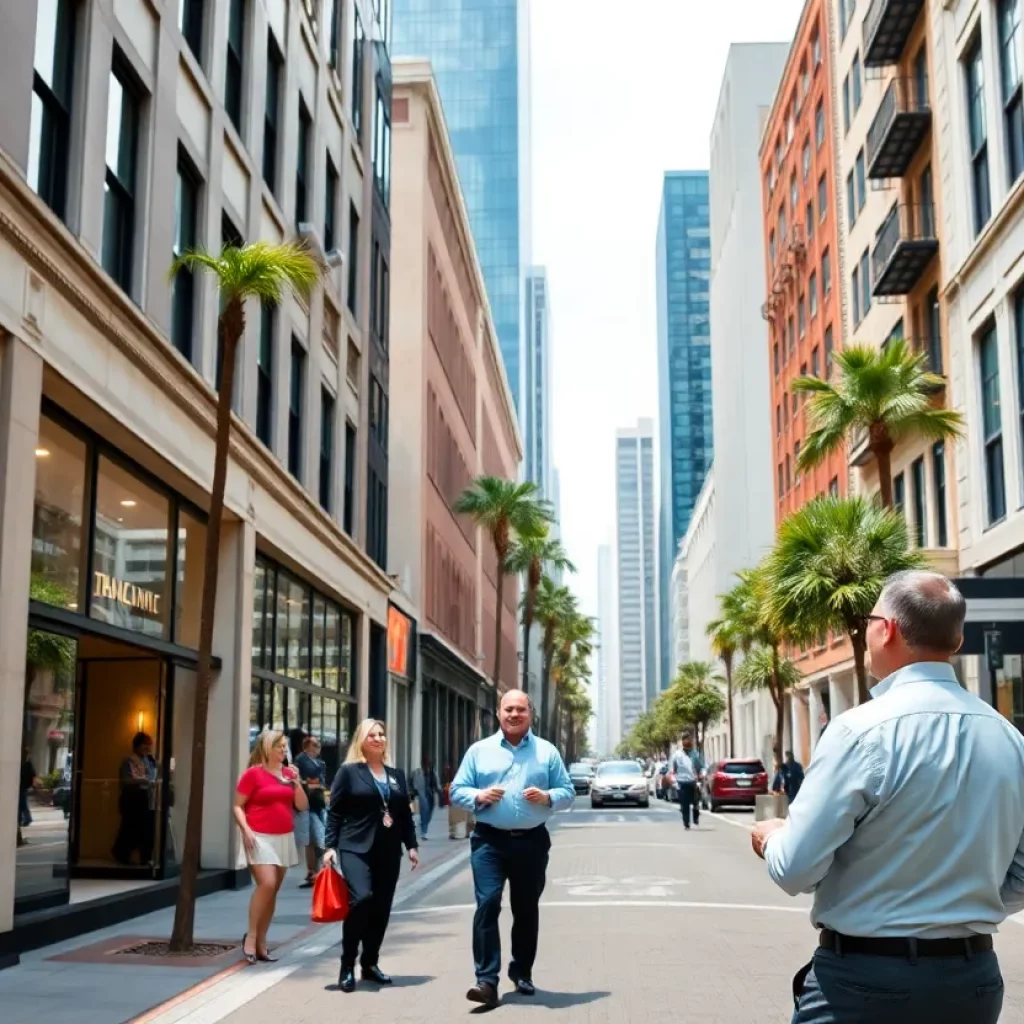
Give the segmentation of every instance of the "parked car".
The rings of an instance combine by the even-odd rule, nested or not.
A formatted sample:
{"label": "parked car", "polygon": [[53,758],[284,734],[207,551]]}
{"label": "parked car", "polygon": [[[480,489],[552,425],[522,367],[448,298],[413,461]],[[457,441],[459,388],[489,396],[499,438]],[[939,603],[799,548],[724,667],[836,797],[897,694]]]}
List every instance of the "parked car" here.
{"label": "parked car", "polygon": [[599,765],[590,786],[591,807],[596,808],[612,803],[622,804],[633,803],[645,808],[649,806],[649,794],[647,780],[642,767],[635,761],[609,761]]}
{"label": "parked car", "polygon": [[724,806],[754,806],[757,796],[768,794],[769,779],[764,764],[760,759],[731,758],[720,761],[710,767],[702,785],[701,802],[704,807],[713,811]]}
{"label": "parked car", "polygon": [[595,774],[594,769],[591,765],[580,762],[570,765],[568,772],[576,794],[584,794],[589,793],[592,780]]}

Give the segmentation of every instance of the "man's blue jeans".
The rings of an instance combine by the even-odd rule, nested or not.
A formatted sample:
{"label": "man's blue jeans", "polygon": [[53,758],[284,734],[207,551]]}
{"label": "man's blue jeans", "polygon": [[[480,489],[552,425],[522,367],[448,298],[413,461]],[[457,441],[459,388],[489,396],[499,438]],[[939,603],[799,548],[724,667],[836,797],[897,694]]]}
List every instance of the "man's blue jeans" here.
{"label": "man's blue jeans", "polygon": [[433,800],[429,797],[421,797],[419,799],[420,825],[420,833],[423,837],[427,835],[434,808]]}
{"label": "man's blue jeans", "polygon": [[954,958],[920,958],[913,962],[906,958],[853,954],[844,956],[829,950],[818,949],[800,987],[800,974],[794,981],[794,995],[798,1003],[791,1024],[997,1024],[1003,1003],[1004,988],[996,954],[990,951]]}

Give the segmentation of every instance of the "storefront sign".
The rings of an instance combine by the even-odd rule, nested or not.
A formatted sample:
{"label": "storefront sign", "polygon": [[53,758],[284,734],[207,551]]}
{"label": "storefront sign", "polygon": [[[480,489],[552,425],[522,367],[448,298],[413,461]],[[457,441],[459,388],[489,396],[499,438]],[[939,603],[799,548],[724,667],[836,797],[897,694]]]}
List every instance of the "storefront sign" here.
{"label": "storefront sign", "polygon": [[160,616],[159,604],[162,599],[162,595],[95,570],[93,597],[108,599],[148,615]]}
{"label": "storefront sign", "polygon": [[388,666],[390,672],[409,678],[414,674],[411,667],[412,651],[412,620],[391,605],[388,611]]}

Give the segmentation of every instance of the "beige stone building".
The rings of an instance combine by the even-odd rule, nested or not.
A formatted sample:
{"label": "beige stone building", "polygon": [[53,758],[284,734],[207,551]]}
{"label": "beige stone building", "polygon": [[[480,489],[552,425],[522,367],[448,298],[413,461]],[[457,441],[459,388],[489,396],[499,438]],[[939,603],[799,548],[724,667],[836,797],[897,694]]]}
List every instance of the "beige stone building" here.
{"label": "beige stone building", "polygon": [[[214,439],[217,292],[209,277],[166,279],[173,255],[191,245],[218,251],[223,241],[303,237],[333,266],[307,304],[290,299],[278,309],[249,308],[238,373],[214,647],[217,672],[211,699],[202,864],[209,887],[233,884],[237,840],[230,813],[233,785],[256,731],[266,725],[320,735],[330,768],[341,757],[357,715],[388,713],[388,301],[390,217],[390,31],[369,0],[22,0],[6,5],[0,43],[0,589],[0,958],[96,924],[82,880],[107,878],[109,892],[173,877],[181,850],[188,795],[199,600]],[[137,732],[150,737],[146,801],[125,803],[120,781]],[[132,915],[132,899],[104,905],[105,923]]]}
{"label": "beige stone building", "polygon": [[496,621],[496,560],[490,539],[468,520],[453,513],[454,503],[473,477],[485,473],[515,480],[522,457],[522,444],[435,81],[429,62],[400,60],[394,64],[394,145],[391,336],[392,451],[391,565],[419,613],[421,751],[432,758],[443,783],[449,781],[469,743],[493,726],[497,692],[517,685],[518,586],[515,577],[506,578],[503,595],[501,680],[492,680]]}

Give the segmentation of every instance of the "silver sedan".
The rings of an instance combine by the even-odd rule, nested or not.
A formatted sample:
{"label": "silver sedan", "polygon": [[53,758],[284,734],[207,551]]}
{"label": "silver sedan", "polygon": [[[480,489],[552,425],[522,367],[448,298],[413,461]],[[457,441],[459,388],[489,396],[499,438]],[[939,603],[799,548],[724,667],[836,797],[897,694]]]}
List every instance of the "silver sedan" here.
{"label": "silver sedan", "polygon": [[643,807],[649,807],[649,793],[647,779],[641,766],[634,761],[610,761],[599,764],[590,788],[591,807],[596,808],[611,804],[633,803]]}

